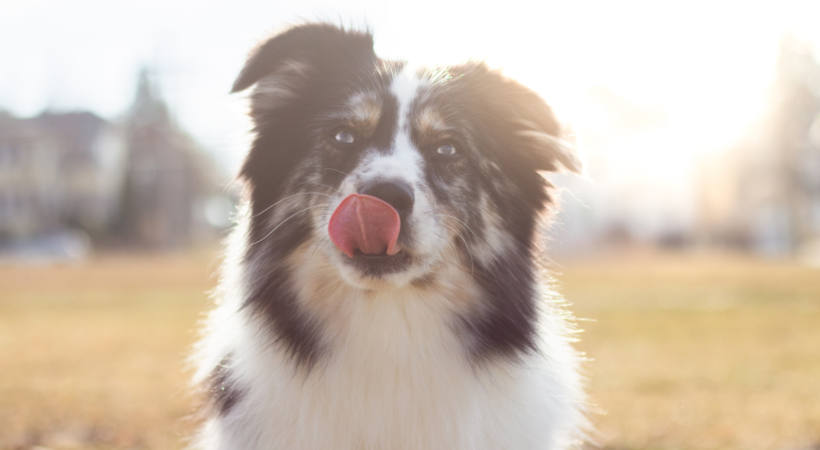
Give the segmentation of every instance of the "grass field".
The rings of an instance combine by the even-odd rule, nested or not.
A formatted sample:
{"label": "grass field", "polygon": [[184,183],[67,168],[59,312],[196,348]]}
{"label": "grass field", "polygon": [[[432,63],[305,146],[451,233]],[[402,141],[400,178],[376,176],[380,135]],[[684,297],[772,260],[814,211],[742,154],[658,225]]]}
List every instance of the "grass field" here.
{"label": "grass field", "polygon": [[[768,262],[730,256],[629,254],[556,264],[557,277],[584,330],[580,346],[592,359],[587,365],[589,390],[596,407],[592,419],[598,430],[598,443],[605,448],[738,448],[820,449],[820,271],[785,262]],[[132,448],[179,449],[196,422],[190,415],[196,400],[189,392],[184,357],[196,334],[196,324],[209,304],[204,293],[214,285],[215,255],[207,252],[188,255],[100,257],[78,265],[39,267],[0,266],[0,448]]]}

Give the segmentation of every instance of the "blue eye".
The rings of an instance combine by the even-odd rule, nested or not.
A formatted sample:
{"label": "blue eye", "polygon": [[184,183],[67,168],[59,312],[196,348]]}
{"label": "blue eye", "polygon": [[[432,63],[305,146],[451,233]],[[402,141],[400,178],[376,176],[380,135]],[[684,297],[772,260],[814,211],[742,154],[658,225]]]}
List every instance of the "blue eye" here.
{"label": "blue eye", "polygon": [[336,142],[341,144],[348,145],[354,144],[356,141],[356,137],[354,133],[350,130],[346,128],[342,128],[337,130],[333,137]]}
{"label": "blue eye", "polygon": [[444,143],[436,146],[436,154],[440,156],[447,157],[451,157],[456,155],[457,151],[456,147],[451,143]]}

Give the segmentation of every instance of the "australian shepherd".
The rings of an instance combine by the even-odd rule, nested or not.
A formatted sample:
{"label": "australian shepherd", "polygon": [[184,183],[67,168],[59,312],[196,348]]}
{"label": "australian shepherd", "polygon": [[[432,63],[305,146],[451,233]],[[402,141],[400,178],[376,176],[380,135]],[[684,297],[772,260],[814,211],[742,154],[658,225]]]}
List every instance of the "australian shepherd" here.
{"label": "australian shepherd", "polygon": [[267,40],[252,52],[233,87],[234,93],[251,88],[250,113],[255,125],[253,142],[240,173],[247,195],[230,242],[215,302],[196,355],[197,383],[207,391],[206,419],[196,441],[197,448],[229,450],[294,449],[551,449],[573,447],[582,439],[584,400],[578,369],[580,357],[571,347],[572,328],[559,298],[547,288],[539,263],[539,224],[553,203],[543,172],[580,167],[548,105],[534,92],[480,63],[421,69],[402,62],[380,59],[374,52],[371,34],[324,24],[309,24],[291,28]]}

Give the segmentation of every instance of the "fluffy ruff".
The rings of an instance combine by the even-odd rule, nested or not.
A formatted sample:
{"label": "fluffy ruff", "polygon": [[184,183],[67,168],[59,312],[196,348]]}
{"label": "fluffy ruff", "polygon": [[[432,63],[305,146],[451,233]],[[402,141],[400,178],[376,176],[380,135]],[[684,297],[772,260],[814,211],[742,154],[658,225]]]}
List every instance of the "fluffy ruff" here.
{"label": "fluffy ruff", "polygon": [[[573,154],[560,138],[560,128],[548,106],[535,93],[478,63],[422,70],[375,56],[370,34],[310,23],[278,34],[254,50],[234,86],[234,92],[252,88],[251,107],[256,137],[240,174],[248,195],[229,244],[215,303],[195,356],[197,385],[206,391],[205,422],[193,446],[204,449],[553,449],[574,447],[582,440],[584,399],[578,372],[579,356],[571,347],[572,330],[558,297],[548,290],[535,251],[538,224],[552,204],[542,172],[579,167]],[[400,214],[400,234],[390,242],[391,252],[336,247],[328,235],[331,218],[344,199],[354,194],[380,197]]]}

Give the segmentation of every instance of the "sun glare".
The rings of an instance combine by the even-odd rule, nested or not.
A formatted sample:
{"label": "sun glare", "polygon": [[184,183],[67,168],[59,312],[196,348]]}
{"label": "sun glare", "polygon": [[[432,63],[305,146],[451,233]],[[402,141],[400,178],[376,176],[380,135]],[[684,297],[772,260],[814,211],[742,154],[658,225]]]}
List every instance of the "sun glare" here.
{"label": "sun glare", "polygon": [[[544,2],[520,7],[509,5],[510,10],[519,10],[512,21],[492,9],[471,9],[471,20],[454,23],[426,16],[430,30],[446,29],[449,36],[474,36],[468,40],[449,39],[445,42],[435,32],[414,37],[414,41],[387,41],[383,53],[414,56],[425,62],[451,62],[469,56],[485,60],[540,92],[557,110],[582,141],[581,151],[590,159],[589,169],[595,173],[597,164],[628,167],[627,176],[645,179],[646,183],[686,183],[700,160],[728,148],[745,134],[766,107],[780,41],[786,33],[799,32],[800,20],[787,5],[753,5],[746,2],[730,2],[671,5],[667,2],[564,2],[559,6]],[[456,15],[467,2],[445,6]],[[489,23],[494,25],[487,31],[478,28]]]}
{"label": "sun glare", "polygon": [[[260,12],[251,16],[244,13],[251,6],[201,8],[197,21],[186,21],[182,27],[175,15],[186,14],[194,2],[181,1],[162,14],[155,14],[162,1],[149,0],[144,7],[117,8],[96,0],[89,0],[53,11],[56,6],[17,7],[5,12],[5,28],[27,46],[0,45],[21,63],[0,81],[20,88],[0,90],[0,99],[20,114],[34,114],[46,105],[58,109],[87,108],[112,117],[130,102],[133,67],[127,58],[156,63],[170,106],[196,138],[237,167],[249,127],[236,98],[225,93],[247,50],[260,38],[289,24],[317,18],[359,27],[366,25],[374,32],[377,52],[387,58],[406,59],[423,64],[447,64],[471,58],[484,60],[542,94],[575,133],[592,179],[614,167],[647,167],[647,171],[630,170],[623,175],[653,183],[685,182],[698,162],[732,146],[766,108],[780,41],[789,32],[816,45],[820,42],[819,3],[799,0],[774,2],[713,1],[657,2],[648,0],[545,2],[509,0],[501,4],[482,4],[465,0],[448,1],[420,0],[407,5],[351,0],[342,3],[314,0],[300,7],[272,3],[252,6]],[[84,67],[93,67],[103,54],[113,75],[94,79]],[[59,53],[54,51],[49,33],[58,33],[65,42]],[[109,20],[91,25],[90,17],[99,12]],[[100,33],[113,36],[109,43],[98,40]]]}

